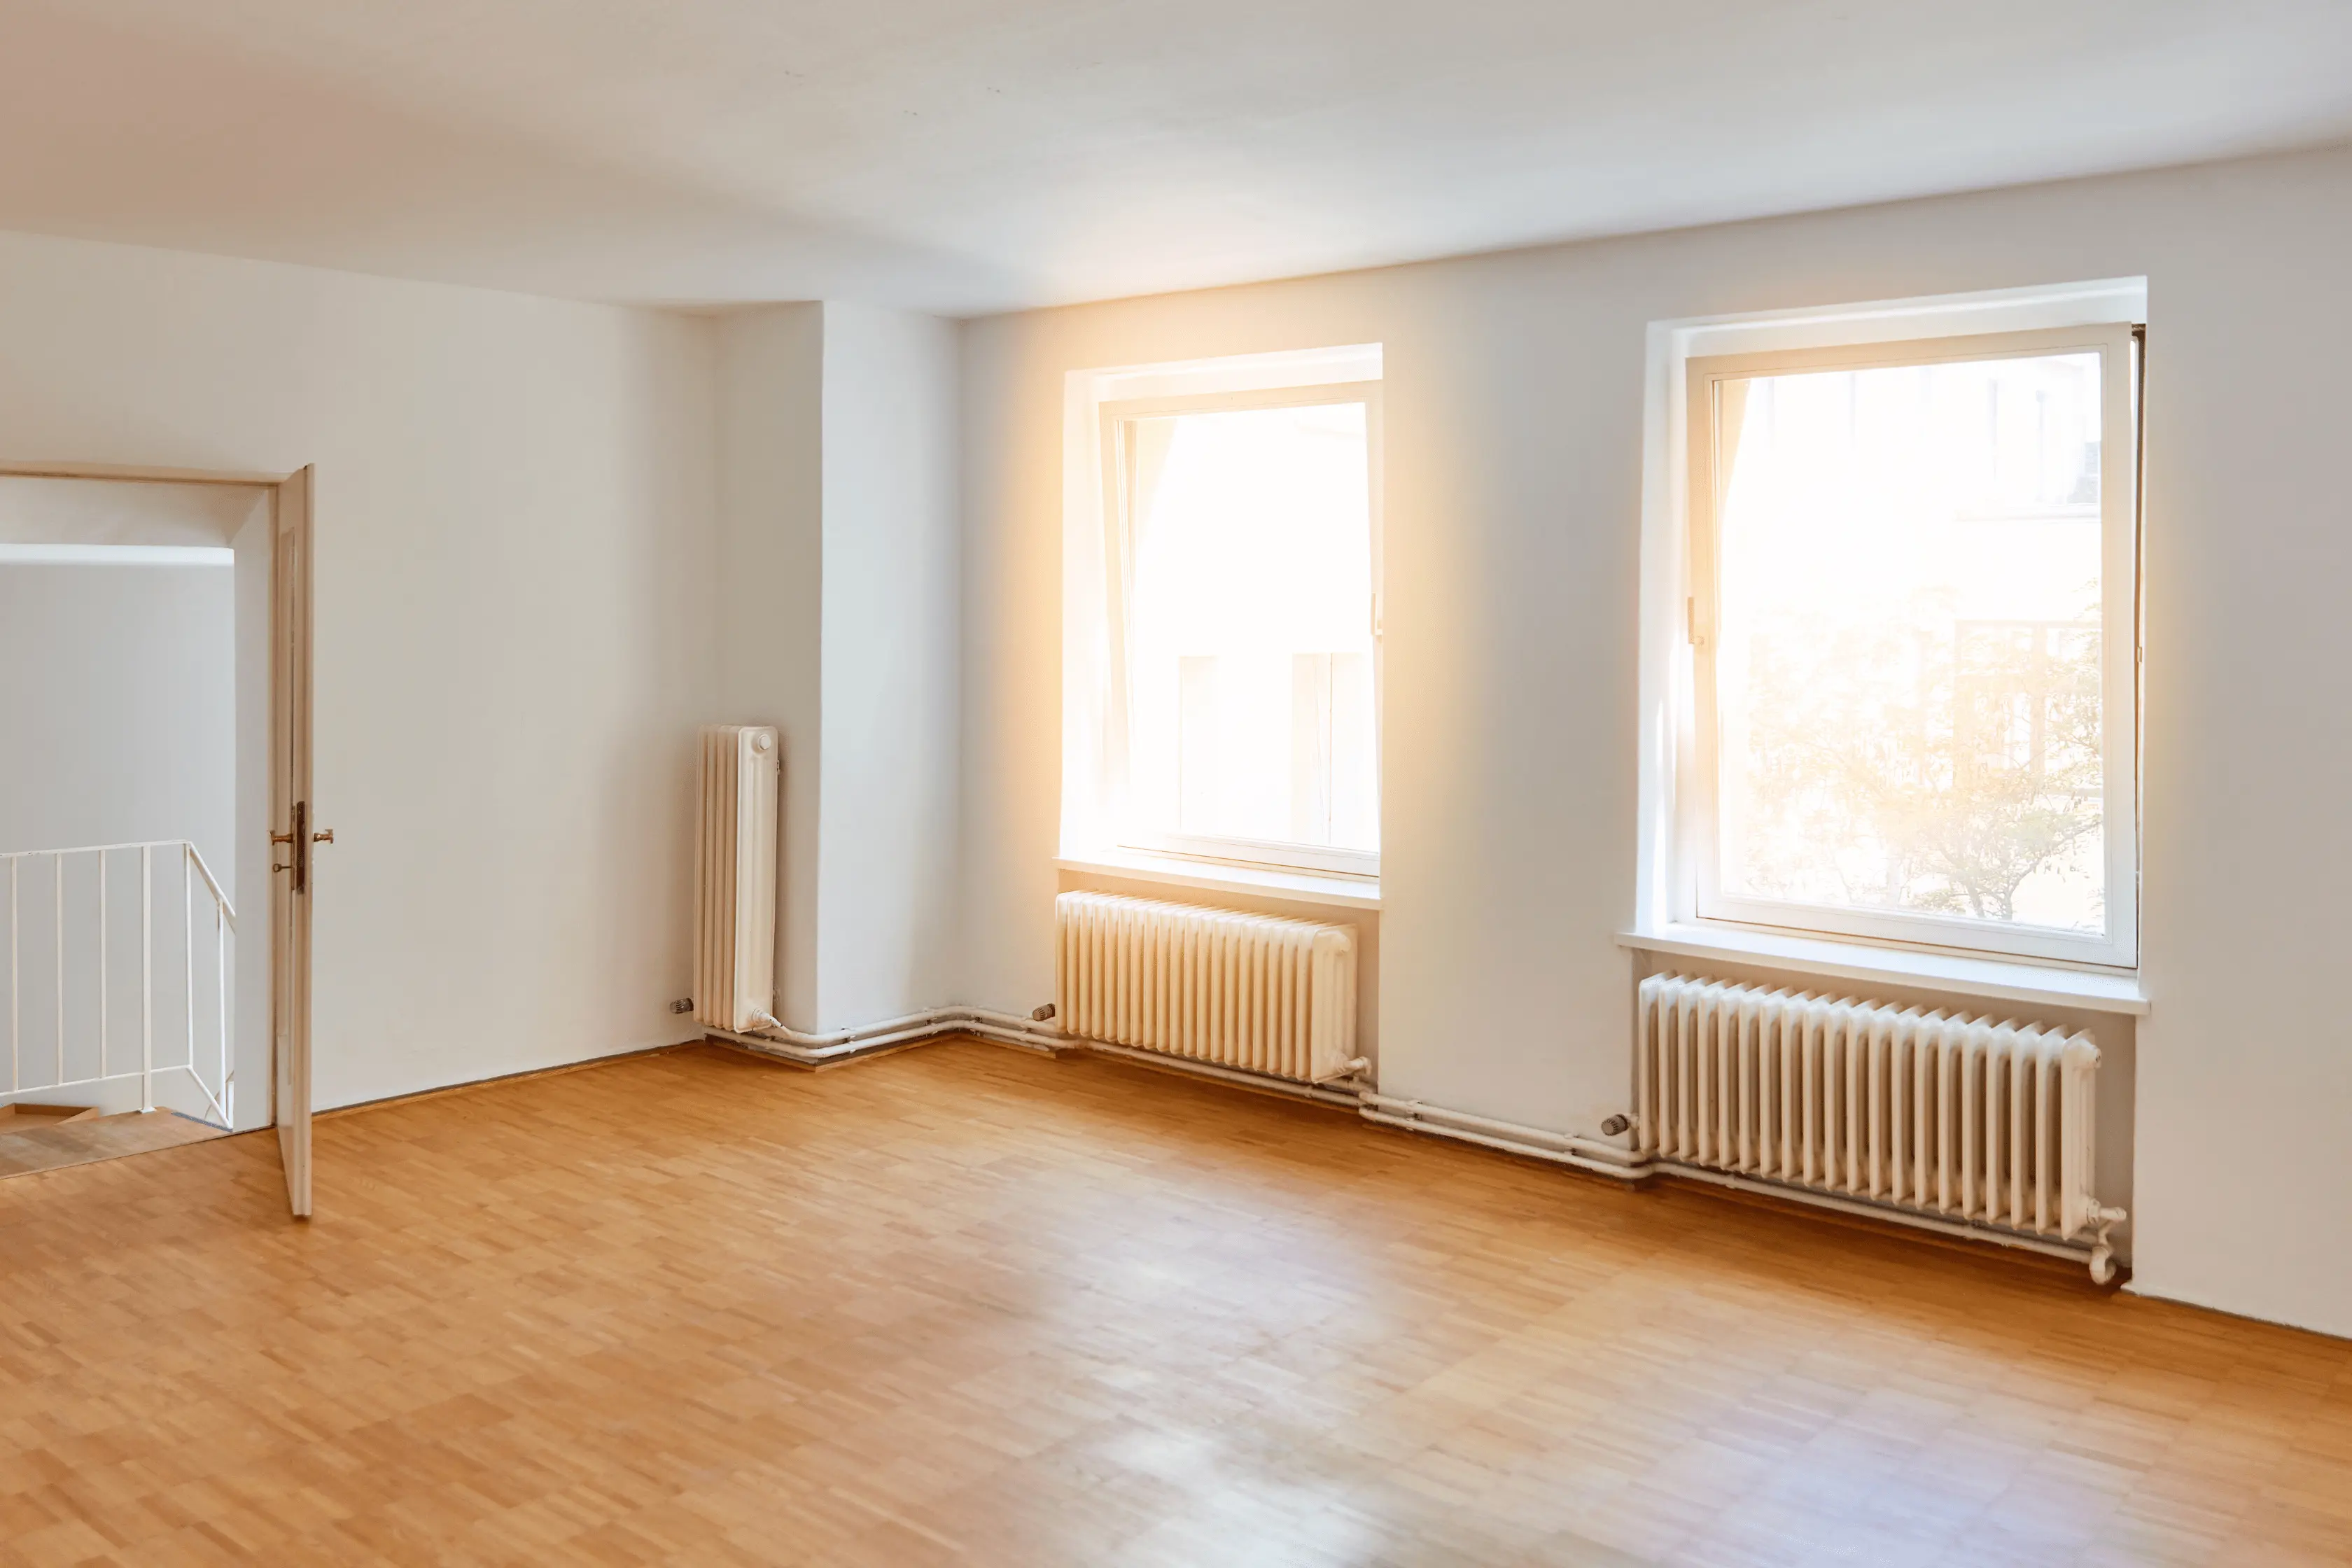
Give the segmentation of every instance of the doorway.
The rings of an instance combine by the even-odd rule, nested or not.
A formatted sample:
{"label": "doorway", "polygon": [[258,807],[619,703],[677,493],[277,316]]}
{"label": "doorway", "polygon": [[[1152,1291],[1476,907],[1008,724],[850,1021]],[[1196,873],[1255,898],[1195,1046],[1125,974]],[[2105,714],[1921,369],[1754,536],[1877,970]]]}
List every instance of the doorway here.
{"label": "doorway", "polygon": [[276,1127],[291,1213],[309,1213],[310,689],[310,471],[282,477],[0,465],[0,1176]]}

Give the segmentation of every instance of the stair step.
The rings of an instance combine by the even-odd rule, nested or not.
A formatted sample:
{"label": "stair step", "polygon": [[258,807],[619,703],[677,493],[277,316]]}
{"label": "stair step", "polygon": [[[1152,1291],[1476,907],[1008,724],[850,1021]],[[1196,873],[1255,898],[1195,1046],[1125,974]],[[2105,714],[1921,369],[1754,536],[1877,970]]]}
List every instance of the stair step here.
{"label": "stair step", "polygon": [[225,1130],[191,1117],[165,1110],[100,1114],[94,1110],[67,1107],[63,1115],[42,1116],[37,1107],[33,1115],[0,1117],[0,1178],[159,1150],[228,1135]]}
{"label": "stair step", "polygon": [[0,1135],[63,1125],[97,1119],[100,1114],[95,1107],[16,1102],[0,1107]]}

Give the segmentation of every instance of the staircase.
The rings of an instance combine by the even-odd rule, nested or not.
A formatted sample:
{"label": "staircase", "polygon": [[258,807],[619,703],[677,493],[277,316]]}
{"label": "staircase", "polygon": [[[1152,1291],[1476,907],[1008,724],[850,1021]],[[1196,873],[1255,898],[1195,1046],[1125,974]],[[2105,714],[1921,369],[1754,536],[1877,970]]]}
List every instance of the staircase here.
{"label": "staircase", "polygon": [[228,1135],[225,1129],[171,1110],[129,1111],[106,1116],[94,1108],[17,1103],[0,1107],[0,1178],[110,1159]]}
{"label": "staircase", "polygon": [[[225,1129],[235,1123],[231,1031],[235,910],[193,842],[172,840],[0,853],[0,1068],[6,1075],[0,1095],[93,1100],[105,1109],[180,1110]],[[16,1136],[43,1106],[0,1110],[0,1135]],[[52,1115],[44,1133],[65,1135]]]}
{"label": "staircase", "polygon": [[0,1137],[41,1127],[51,1127],[96,1119],[100,1114],[95,1107],[38,1104],[26,1102],[0,1106]]}

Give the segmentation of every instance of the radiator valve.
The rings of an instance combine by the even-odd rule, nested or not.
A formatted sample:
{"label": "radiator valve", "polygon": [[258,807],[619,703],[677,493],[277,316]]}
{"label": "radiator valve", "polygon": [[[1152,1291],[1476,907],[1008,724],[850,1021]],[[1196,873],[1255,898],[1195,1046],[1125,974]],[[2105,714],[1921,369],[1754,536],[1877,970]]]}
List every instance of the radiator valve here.
{"label": "radiator valve", "polygon": [[1630,1131],[1633,1125],[1632,1119],[1623,1113],[1617,1113],[1611,1116],[1601,1123],[1601,1131],[1607,1136],[1618,1136]]}
{"label": "radiator valve", "polygon": [[693,1012],[694,1004],[691,998],[682,998],[672,1001],[667,1007],[672,1015],[684,1015]]}
{"label": "radiator valve", "polygon": [[1052,1020],[1055,1016],[1056,1009],[1055,1005],[1049,1003],[1034,1009],[1030,1016],[1034,1022],[1044,1023]]}

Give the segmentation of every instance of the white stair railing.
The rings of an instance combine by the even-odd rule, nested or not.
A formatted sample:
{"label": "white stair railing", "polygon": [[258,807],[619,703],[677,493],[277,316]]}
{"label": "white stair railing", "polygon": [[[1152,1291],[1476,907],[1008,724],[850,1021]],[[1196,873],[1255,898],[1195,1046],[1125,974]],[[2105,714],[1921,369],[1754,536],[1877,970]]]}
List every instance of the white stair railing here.
{"label": "white stair railing", "polygon": [[[229,976],[236,913],[196,846],[184,839],[0,853],[6,882],[8,1097],[93,1089],[136,1080],[141,1110],[155,1110],[157,1083],[184,1074],[202,1097],[172,1096],[223,1129],[234,1126]],[[118,1068],[115,1058],[128,1049],[120,1016],[134,1008],[138,1017],[138,1065]],[[160,927],[166,952],[174,939],[181,949],[175,996],[167,966],[159,997],[157,952]],[[136,864],[136,932],[116,902]],[[199,921],[211,925],[209,966],[198,967]],[[123,958],[132,939],[137,946],[135,994]],[[177,860],[177,921],[171,919],[171,867]]]}

